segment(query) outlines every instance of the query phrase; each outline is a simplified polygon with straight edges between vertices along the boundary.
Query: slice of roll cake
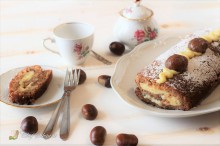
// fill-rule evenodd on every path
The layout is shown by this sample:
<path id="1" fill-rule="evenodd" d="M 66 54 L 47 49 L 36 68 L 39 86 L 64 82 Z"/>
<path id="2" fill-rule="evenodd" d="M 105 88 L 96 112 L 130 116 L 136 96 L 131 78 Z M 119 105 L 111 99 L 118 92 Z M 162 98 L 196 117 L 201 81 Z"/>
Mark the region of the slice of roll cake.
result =
<path id="1" fill-rule="evenodd" d="M 135 92 L 138 97 L 143 101 L 149 104 L 156 106 L 160 108 L 169 109 L 188 110 L 196 106 L 205 98 L 219 85 L 220 81 L 220 30 L 214 31 L 205 30 L 197 32 L 191 35 L 186 39 L 182 40 L 181 42 L 174 46 L 166 52 L 162 54 L 138 73 L 135 80 L 138 87 Z"/>
<path id="2" fill-rule="evenodd" d="M 39 98 L 46 90 L 50 83 L 52 78 L 52 70 L 44 70 L 38 65 L 34 65 L 36 66 L 31 66 L 26 68 L 22 70 L 10 81 L 9 88 L 9 100 L 14 103 L 23 104 L 33 104 L 35 100 Z"/>

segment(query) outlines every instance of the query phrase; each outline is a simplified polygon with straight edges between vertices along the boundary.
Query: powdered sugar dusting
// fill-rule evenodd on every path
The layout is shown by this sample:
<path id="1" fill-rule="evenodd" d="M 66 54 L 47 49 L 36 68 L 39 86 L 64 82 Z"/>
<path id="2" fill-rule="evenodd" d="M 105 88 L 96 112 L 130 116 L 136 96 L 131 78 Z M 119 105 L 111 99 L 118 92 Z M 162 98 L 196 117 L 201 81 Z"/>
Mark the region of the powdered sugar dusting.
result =
<path id="1" fill-rule="evenodd" d="M 185 51 L 188 46 L 189 41 L 193 39 L 194 38 L 202 36 L 207 34 L 211 31 L 209 30 L 202 30 L 188 36 L 177 44 L 167 51 L 159 56 L 156 60 L 160 60 L 160 61 L 164 62 L 168 59 L 167 58 L 174 54 L 176 54 L 182 51 Z"/>
<path id="2" fill-rule="evenodd" d="M 164 83 L 166 84 L 173 87 L 178 90 L 184 92 L 194 92 L 199 89 L 205 86 L 211 86 L 212 82 L 214 84 L 220 80 L 220 54 L 215 53 L 214 51 L 208 48 L 206 52 L 203 55 L 195 57 L 189 60 L 187 71 L 181 74 L 175 75 L 172 79 L 168 79 L 168 81 Z M 159 78 L 159 74 L 165 66 L 165 62 L 167 58 L 174 54 L 176 54 L 186 49 L 190 40 L 197 37 L 203 36 L 209 33 L 211 31 L 209 30 L 203 30 L 195 33 L 189 36 L 173 47 L 161 55 L 157 58 L 155 60 L 153 63 L 147 66 L 143 69 L 141 73 L 145 76 L 149 77 L 155 80 Z M 220 40 L 219 42 L 213 43 L 212 42 L 213 47 L 215 44 L 215 47 L 219 45 Z M 220 50 L 220 46 L 216 49 Z"/>
<path id="3" fill-rule="evenodd" d="M 189 61 L 188 67 L 186 72 L 183 73 L 178 75 L 172 79 L 171 79 L 166 83 L 169 85 L 179 90 L 180 88 L 181 90 L 182 91 L 193 92 L 198 89 L 205 86 L 211 86 L 212 83 L 217 83 L 215 82 L 219 80 L 218 74 L 220 73 L 220 57 L 219 55 L 215 55 L 214 52 L 209 49 L 208 49 L 205 54 L 201 55 L 203 56 L 198 56 L 191 59 Z M 178 82 L 177 83 L 176 79 L 179 78 Z M 192 85 L 194 86 L 189 86 Z"/>

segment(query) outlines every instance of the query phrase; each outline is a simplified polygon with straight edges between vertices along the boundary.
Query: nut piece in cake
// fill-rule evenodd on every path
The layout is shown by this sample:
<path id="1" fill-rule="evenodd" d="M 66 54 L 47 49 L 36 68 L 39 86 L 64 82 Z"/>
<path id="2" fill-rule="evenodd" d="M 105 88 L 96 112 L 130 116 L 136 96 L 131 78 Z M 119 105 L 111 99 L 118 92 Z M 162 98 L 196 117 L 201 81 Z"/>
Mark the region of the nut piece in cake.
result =
<path id="1" fill-rule="evenodd" d="M 52 78 L 52 70 L 43 70 L 40 65 L 36 65 L 34 66 L 26 67 L 26 68 L 22 70 L 10 81 L 9 88 L 9 100 L 14 103 L 23 104 L 33 104 L 35 100 L 41 96 L 46 90 L 50 83 Z"/>

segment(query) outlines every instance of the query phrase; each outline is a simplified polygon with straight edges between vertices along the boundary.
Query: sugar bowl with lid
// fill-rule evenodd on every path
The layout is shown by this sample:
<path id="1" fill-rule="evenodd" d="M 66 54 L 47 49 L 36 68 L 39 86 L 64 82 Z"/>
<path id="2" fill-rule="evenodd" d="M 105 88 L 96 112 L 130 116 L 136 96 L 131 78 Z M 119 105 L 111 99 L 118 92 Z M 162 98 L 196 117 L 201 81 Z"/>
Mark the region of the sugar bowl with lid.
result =
<path id="1" fill-rule="evenodd" d="M 136 46 L 144 42 L 149 41 L 155 39 L 158 35 L 158 29 L 159 29 L 157 24 L 153 17 L 153 11 L 141 5 L 141 0 L 134 0 L 134 1 L 131 6 L 128 7 L 124 9 L 119 12 L 120 17 L 119 18 L 115 25 L 114 32 L 114 33 L 119 41 L 126 45 L 129 49 L 133 49 Z"/>

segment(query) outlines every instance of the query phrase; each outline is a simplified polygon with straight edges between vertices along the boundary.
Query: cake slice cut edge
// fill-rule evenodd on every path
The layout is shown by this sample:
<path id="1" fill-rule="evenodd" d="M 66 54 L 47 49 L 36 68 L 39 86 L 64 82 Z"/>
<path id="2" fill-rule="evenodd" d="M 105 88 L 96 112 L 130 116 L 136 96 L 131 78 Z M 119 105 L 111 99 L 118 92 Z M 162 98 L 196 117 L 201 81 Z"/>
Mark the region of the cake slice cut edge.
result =
<path id="1" fill-rule="evenodd" d="M 142 76 L 140 73 L 139 75 L 137 75 L 135 80 L 138 86 L 135 91 L 135 93 L 139 99 L 146 103 L 160 108 L 174 110 L 188 110 L 193 107 L 190 101 L 187 97 L 183 95 L 178 91 L 170 86 L 169 86 L 165 84 L 157 84 L 156 81 Z"/>

